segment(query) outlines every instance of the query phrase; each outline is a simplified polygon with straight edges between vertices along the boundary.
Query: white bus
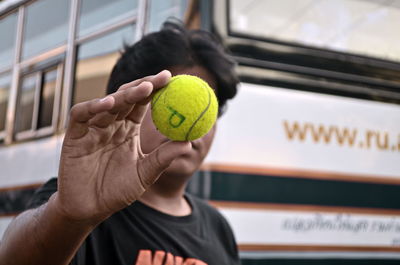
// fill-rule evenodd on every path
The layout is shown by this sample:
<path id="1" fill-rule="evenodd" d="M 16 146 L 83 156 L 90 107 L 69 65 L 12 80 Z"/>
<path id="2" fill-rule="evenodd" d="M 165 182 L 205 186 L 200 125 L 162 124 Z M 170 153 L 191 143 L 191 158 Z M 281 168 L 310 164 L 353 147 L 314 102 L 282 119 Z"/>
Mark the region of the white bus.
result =
<path id="1" fill-rule="evenodd" d="M 400 4 L 396 1 L 343 0 L 246 0 L 152 1 L 39 0 L 35 1 L 6 1 L 0 4 L 0 108 L 0 228 L 2 232 L 12 218 L 22 210 L 36 188 L 48 179 L 57 175 L 59 153 L 68 112 L 72 104 L 103 95 L 107 77 L 124 43 L 131 44 L 148 32 L 156 30 L 167 17 L 174 16 L 184 19 L 190 27 L 201 27 L 219 34 L 238 62 L 237 70 L 241 80 L 240 91 L 220 121 L 214 145 L 201 170 L 192 179 L 187 190 L 208 200 L 222 211 L 234 229 L 243 264 L 398 264 L 400 260 L 400 47 Z"/>

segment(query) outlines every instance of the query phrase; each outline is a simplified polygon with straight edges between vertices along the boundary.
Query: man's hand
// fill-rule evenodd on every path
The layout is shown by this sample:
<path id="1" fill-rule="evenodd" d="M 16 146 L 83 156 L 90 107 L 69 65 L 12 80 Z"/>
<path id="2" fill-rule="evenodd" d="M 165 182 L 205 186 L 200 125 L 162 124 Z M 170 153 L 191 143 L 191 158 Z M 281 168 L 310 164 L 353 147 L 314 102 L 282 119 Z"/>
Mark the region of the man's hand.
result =
<path id="1" fill-rule="evenodd" d="M 26 211 L 14 219 L 5 233 L 0 246 L 0 264 L 69 264 L 80 246 L 96 225 L 115 212 L 131 204 L 150 186 L 175 158 L 191 150 L 190 142 L 167 142 L 157 148 L 150 154 L 142 154 L 140 147 L 140 126 L 153 90 L 165 86 L 171 75 L 167 70 L 155 75 L 121 86 L 117 92 L 100 100 L 94 100 L 78 104 L 72 108 L 70 120 L 65 137 L 61 157 L 57 192 L 52 195 L 47 203 L 38 208 Z"/>
<path id="2" fill-rule="evenodd" d="M 159 176 L 169 165 L 174 159 L 190 150 L 191 146 L 190 142 L 166 142 L 150 154 L 143 154 L 140 147 L 140 126 L 147 109 L 153 91 L 166 85 L 172 75 L 167 70 L 156 75 L 144 78 L 121 86 L 117 92 L 107 96 L 101 100 L 97 99 L 75 105 L 71 110 L 71 116 L 64 140 L 61 157 L 59 175 L 59 185 L 55 200 L 61 213 L 70 219 L 78 221 L 99 222 L 138 199 L 149 186 L 154 183 Z"/>

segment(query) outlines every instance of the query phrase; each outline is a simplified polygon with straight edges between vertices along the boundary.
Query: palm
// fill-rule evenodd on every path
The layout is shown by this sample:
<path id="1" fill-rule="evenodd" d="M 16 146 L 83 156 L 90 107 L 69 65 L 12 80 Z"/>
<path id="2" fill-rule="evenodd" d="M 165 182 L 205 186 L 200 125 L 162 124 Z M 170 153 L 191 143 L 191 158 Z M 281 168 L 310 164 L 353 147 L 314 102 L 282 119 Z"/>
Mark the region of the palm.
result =
<path id="1" fill-rule="evenodd" d="M 64 142 L 60 165 L 59 188 L 59 199 L 64 209 L 73 219 L 89 219 L 95 217 L 105 217 L 135 201 L 157 178 L 162 171 L 171 163 L 173 159 L 187 150 L 187 143 L 167 143 L 148 155 L 142 153 L 140 147 L 140 125 L 146 111 L 148 99 L 152 89 L 152 83 L 146 82 L 134 87 L 127 88 L 123 86 L 118 92 L 106 98 L 103 102 L 98 101 L 84 102 L 71 111 L 71 121 Z M 162 86 L 166 83 L 156 79 L 153 83 L 157 86 L 157 80 Z"/>

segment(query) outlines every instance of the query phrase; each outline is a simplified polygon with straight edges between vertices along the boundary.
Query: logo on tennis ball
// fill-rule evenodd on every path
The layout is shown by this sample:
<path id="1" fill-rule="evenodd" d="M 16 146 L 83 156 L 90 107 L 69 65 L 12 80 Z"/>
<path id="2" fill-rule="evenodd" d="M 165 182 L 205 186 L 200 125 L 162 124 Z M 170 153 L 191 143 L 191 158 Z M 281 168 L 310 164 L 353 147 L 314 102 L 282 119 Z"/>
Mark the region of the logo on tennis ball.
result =
<path id="1" fill-rule="evenodd" d="M 186 117 L 171 107 L 169 106 L 167 107 L 171 112 L 171 114 L 169 118 L 169 123 L 173 128 L 177 128 L 185 121 Z"/>

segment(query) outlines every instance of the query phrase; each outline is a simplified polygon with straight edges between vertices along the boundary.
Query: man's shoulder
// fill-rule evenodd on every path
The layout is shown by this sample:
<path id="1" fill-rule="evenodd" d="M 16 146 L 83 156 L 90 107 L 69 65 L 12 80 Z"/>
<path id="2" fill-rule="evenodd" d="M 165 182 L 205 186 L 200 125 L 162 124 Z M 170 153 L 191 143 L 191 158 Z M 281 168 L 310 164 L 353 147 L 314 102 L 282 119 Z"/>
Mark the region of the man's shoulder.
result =
<path id="1" fill-rule="evenodd" d="M 225 217 L 223 216 L 219 210 L 212 205 L 206 200 L 195 196 L 193 195 L 188 195 L 189 194 L 186 195 L 194 206 L 198 208 L 200 214 L 204 219 L 204 217 L 213 219 L 215 222 L 215 220 L 219 220 L 224 226 L 226 223 Z"/>
<path id="2" fill-rule="evenodd" d="M 194 206 L 199 208 L 200 210 L 205 211 L 212 213 L 218 214 L 218 210 L 216 208 L 209 204 L 210 203 L 206 200 L 190 194 L 186 194 L 185 196 L 189 199 L 190 203 L 194 204 Z"/>
<path id="3" fill-rule="evenodd" d="M 228 221 L 222 213 L 216 208 L 207 201 L 199 198 L 189 194 L 189 198 L 198 209 L 200 213 L 201 223 L 209 228 L 212 232 L 216 239 L 220 241 L 221 245 L 230 253 L 235 260 L 234 264 L 238 264 L 238 255 L 235 238 L 231 227 Z"/>

